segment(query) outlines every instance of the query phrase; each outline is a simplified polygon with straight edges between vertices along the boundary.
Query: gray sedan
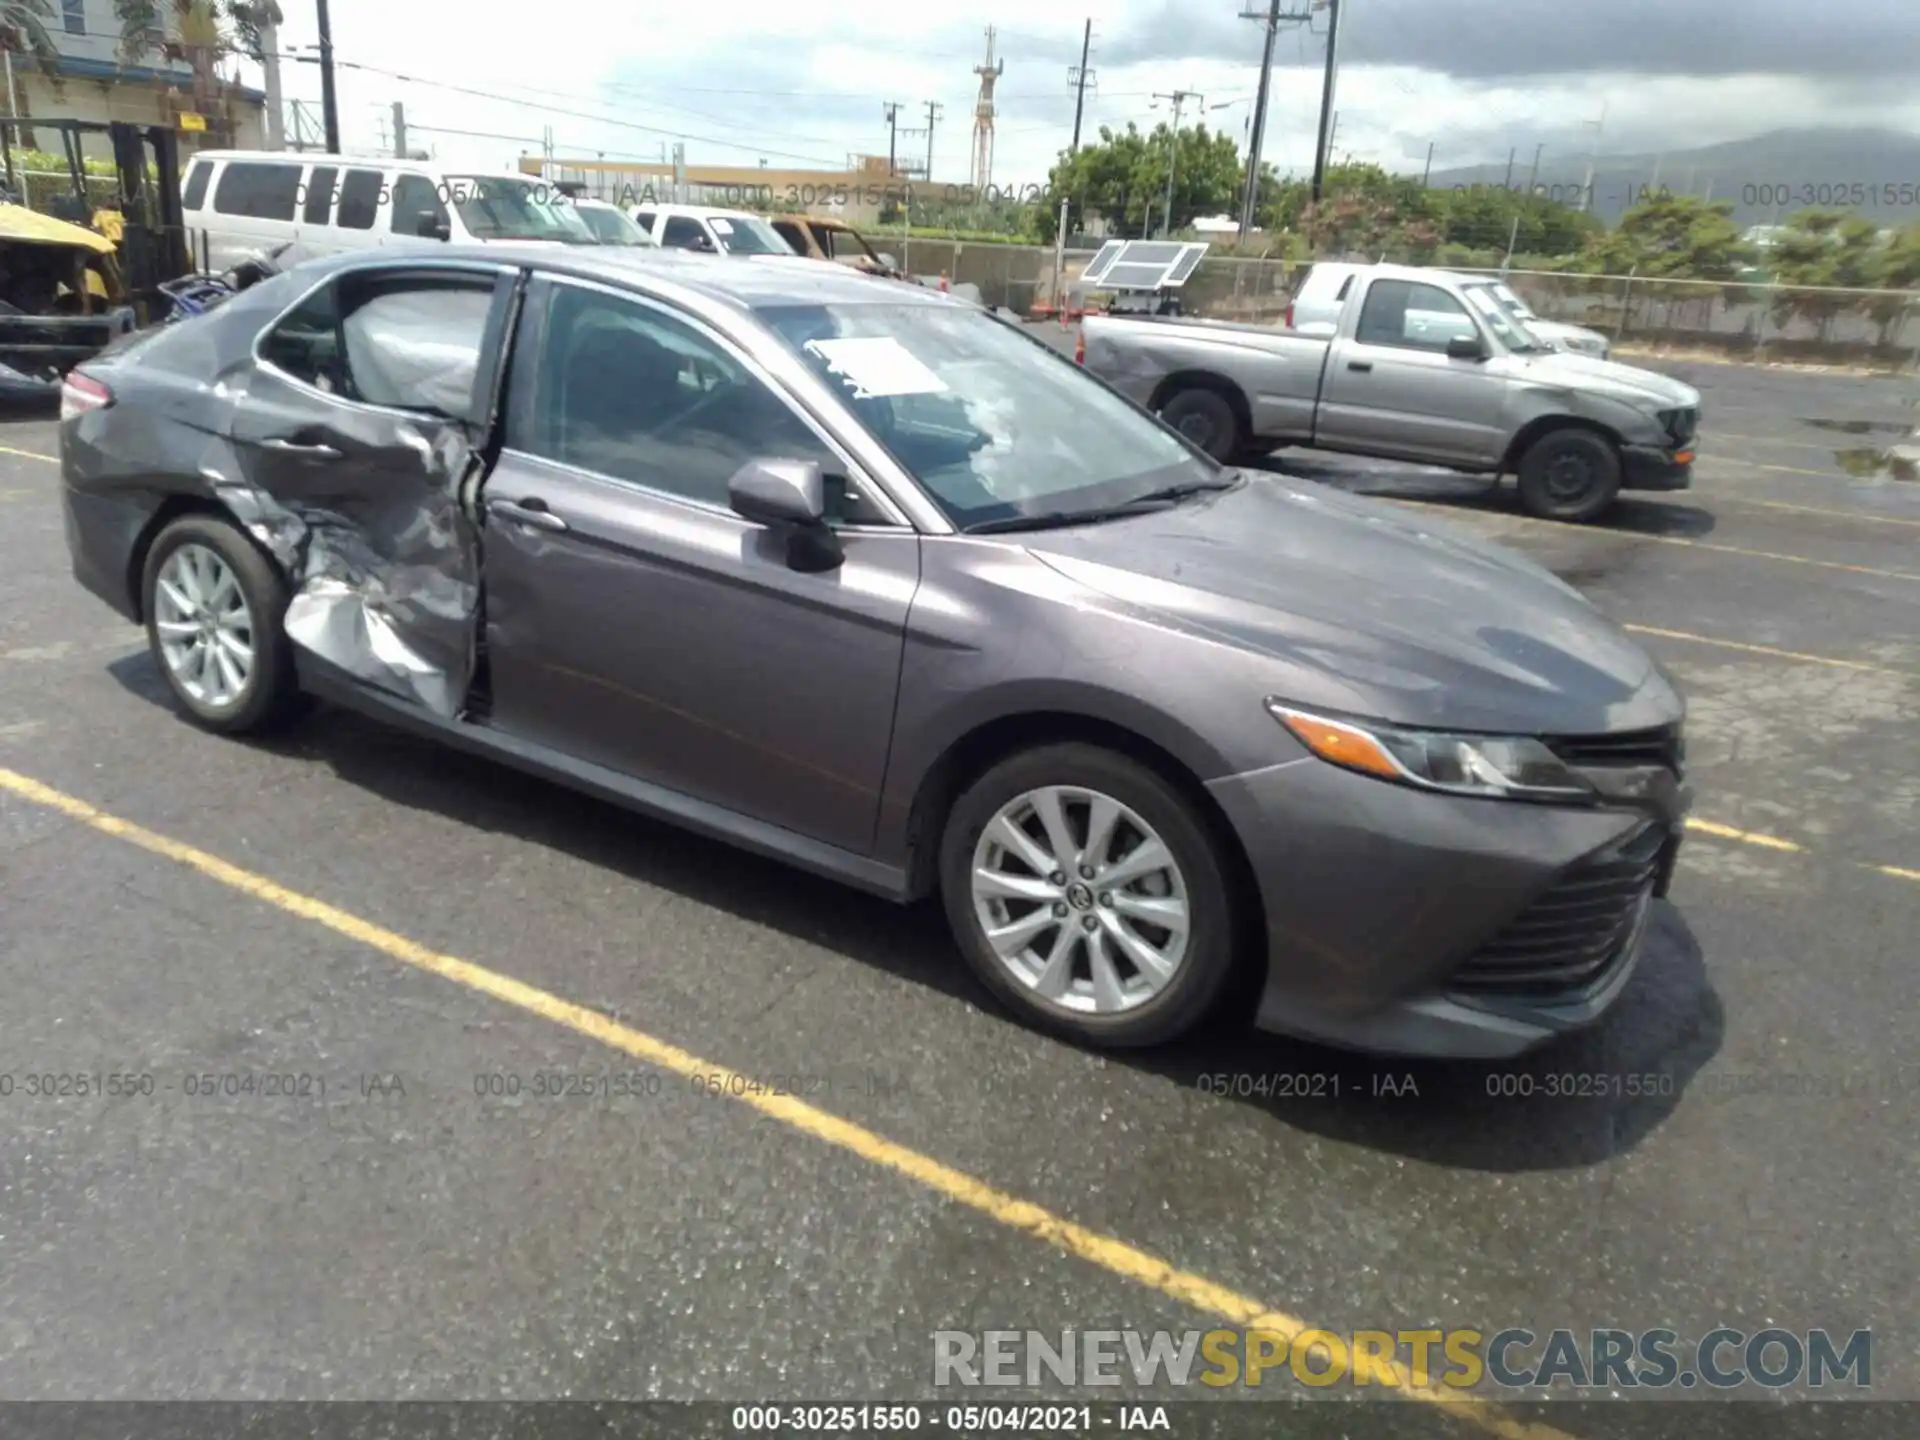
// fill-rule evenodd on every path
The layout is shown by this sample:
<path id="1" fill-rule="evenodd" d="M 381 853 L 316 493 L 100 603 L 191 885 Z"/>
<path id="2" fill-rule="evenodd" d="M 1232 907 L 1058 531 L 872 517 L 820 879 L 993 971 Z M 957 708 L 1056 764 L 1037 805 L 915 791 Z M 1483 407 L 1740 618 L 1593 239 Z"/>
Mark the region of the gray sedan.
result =
<path id="1" fill-rule="evenodd" d="M 1267 1029 L 1392 1053 L 1504 1056 L 1596 1019 L 1625 984 L 1674 863 L 1684 808 L 1680 697 L 1648 655 L 1572 590 L 1525 561 L 1384 506 L 1220 466 L 1072 363 L 976 306 L 796 258 L 746 265 L 629 249 L 540 252 L 439 246 L 316 260 L 82 366 L 65 385 L 61 434 L 67 535 L 78 580 L 149 633 L 156 663 L 189 720 L 231 734 L 279 723 L 312 694 L 902 902 L 938 895 L 964 958 L 1005 1005 L 1029 1022 L 1102 1046 L 1163 1043 L 1238 995 Z"/>

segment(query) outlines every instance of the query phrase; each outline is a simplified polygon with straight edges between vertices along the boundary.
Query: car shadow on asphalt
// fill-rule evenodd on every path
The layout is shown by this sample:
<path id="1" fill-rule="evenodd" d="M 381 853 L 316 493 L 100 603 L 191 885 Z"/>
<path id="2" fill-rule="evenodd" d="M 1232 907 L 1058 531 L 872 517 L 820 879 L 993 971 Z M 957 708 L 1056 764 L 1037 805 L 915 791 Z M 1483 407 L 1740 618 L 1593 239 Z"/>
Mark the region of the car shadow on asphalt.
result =
<path id="1" fill-rule="evenodd" d="M 1525 518 L 1511 484 L 1484 477 L 1425 467 L 1360 465 L 1345 458 L 1282 452 L 1259 463 L 1256 470 L 1327 485 L 1345 492 L 1370 498 L 1416 501 L 1479 514 Z M 1632 493 L 1622 495 L 1606 513 L 1594 521 L 1566 527 L 1575 531 L 1614 531 L 1633 534 L 1694 538 L 1710 534 L 1718 524 L 1715 516 L 1700 506 L 1671 498 L 1648 499 Z"/>
<path id="2" fill-rule="evenodd" d="M 1677 907 L 1658 902 L 1640 965 L 1602 1023 L 1513 1061 L 1463 1062 L 1383 1060 L 1252 1030 L 1250 995 L 1178 1043 L 1150 1051 L 1106 1055 L 1107 1062 L 1163 1077 L 1221 1102 L 1251 1107 L 1290 1129 L 1436 1165 L 1495 1173 L 1590 1167 L 1631 1148 L 1663 1122 L 1723 1040 L 1723 1012 L 1697 940 Z M 937 903 L 901 907 L 792 868 L 334 707 L 322 705 L 276 736 L 237 742 L 302 763 L 324 765 L 345 782 L 387 801 L 552 849 L 591 866 L 657 887 L 974 1005 L 1010 1025 L 1016 1024 L 974 979 L 951 941 Z M 108 671 L 130 692 L 173 714 L 169 691 L 145 651 L 112 662 Z M 1036 1045 L 1068 1043 L 1032 1036 Z"/>

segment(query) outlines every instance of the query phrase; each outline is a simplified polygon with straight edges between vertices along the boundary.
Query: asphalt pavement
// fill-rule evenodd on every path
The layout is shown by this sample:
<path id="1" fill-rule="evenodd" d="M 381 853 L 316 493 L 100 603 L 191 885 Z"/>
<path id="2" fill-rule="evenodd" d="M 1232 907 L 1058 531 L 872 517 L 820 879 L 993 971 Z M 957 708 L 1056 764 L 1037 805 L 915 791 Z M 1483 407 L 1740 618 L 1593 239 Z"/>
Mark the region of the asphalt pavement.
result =
<path id="1" fill-rule="evenodd" d="M 1242 1297 L 1313 1327 L 1363 1328 L 1873 1330 L 1876 1395 L 1917 1400 L 1916 926 L 1920 921 L 1920 485 L 1874 459 L 1920 420 L 1920 381 L 1669 364 L 1706 394 L 1695 489 L 1627 500 L 1602 526 L 1537 523 L 1478 480 L 1287 450 L 1270 467 L 1390 498 L 1533 554 L 1635 630 L 1689 693 L 1697 823 L 1631 990 L 1599 1029 L 1514 1064 L 1385 1064 L 1254 1035 L 1227 1019 L 1171 1051 L 1116 1060 L 1037 1036 L 998 1014 L 964 971 L 933 908 L 905 911 L 326 708 L 271 743 L 219 740 L 174 715 L 140 634 L 69 578 L 49 421 L 0 425 L 0 780 L 0 1102 L 0 1399 L 932 1398 L 932 1331 L 1210 1328 Z M 127 1094 L 29 1094 L 28 1076 L 135 1077 Z M 738 1081 L 693 1079 L 703 1061 L 792 1090 L 804 1104 L 755 1103 Z M 1573 1099 L 1544 1094 L 1561 1076 L 1643 1077 Z M 1689 1434 L 1737 1433 L 1718 1413 Z"/>

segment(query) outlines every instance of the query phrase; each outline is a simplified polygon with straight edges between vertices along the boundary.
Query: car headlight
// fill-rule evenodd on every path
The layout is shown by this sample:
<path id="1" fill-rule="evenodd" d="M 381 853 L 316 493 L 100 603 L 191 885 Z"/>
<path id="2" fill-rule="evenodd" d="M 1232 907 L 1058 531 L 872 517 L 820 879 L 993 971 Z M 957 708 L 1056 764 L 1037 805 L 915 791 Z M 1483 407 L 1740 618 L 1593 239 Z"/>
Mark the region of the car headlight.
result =
<path id="1" fill-rule="evenodd" d="M 1566 802 L 1597 798 L 1593 788 L 1540 741 L 1530 737 L 1505 737 L 1419 730 L 1333 718 L 1302 711 L 1274 698 L 1266 701 L 1268 711 L 1319 759 L 1374 777 L 1436 791 L 1476 797 Z"/>

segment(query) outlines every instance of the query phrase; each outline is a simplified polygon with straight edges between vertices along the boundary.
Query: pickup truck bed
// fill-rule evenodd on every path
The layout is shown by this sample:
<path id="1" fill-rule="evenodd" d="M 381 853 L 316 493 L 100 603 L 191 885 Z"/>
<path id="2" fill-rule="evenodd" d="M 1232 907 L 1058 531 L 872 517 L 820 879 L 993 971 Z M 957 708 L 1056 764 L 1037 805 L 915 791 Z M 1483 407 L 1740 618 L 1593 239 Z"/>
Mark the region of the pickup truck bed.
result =
<path id="1" fill-rule="evenodd" d="M 1472 473 L 1518 475 L 1521 500 L 1535 514 L 1563 520 L 1589 520 L 1607 509 L 1620 489 L 1681 489 L 1689 484 L 1699 393 L 1663 375 L 1553 350 L 1509 318 L 1478 312 L 1456 278 L 1429 271 L 1381 266 L 1350 290 L 1336 332 L 1330 337 L 1247 323 L 1152 316 L 1089 316 L 1082 322 L 1083 365 L 1221 461 L 1241 460 L 1290 444 L 1446 466 Z"/>

